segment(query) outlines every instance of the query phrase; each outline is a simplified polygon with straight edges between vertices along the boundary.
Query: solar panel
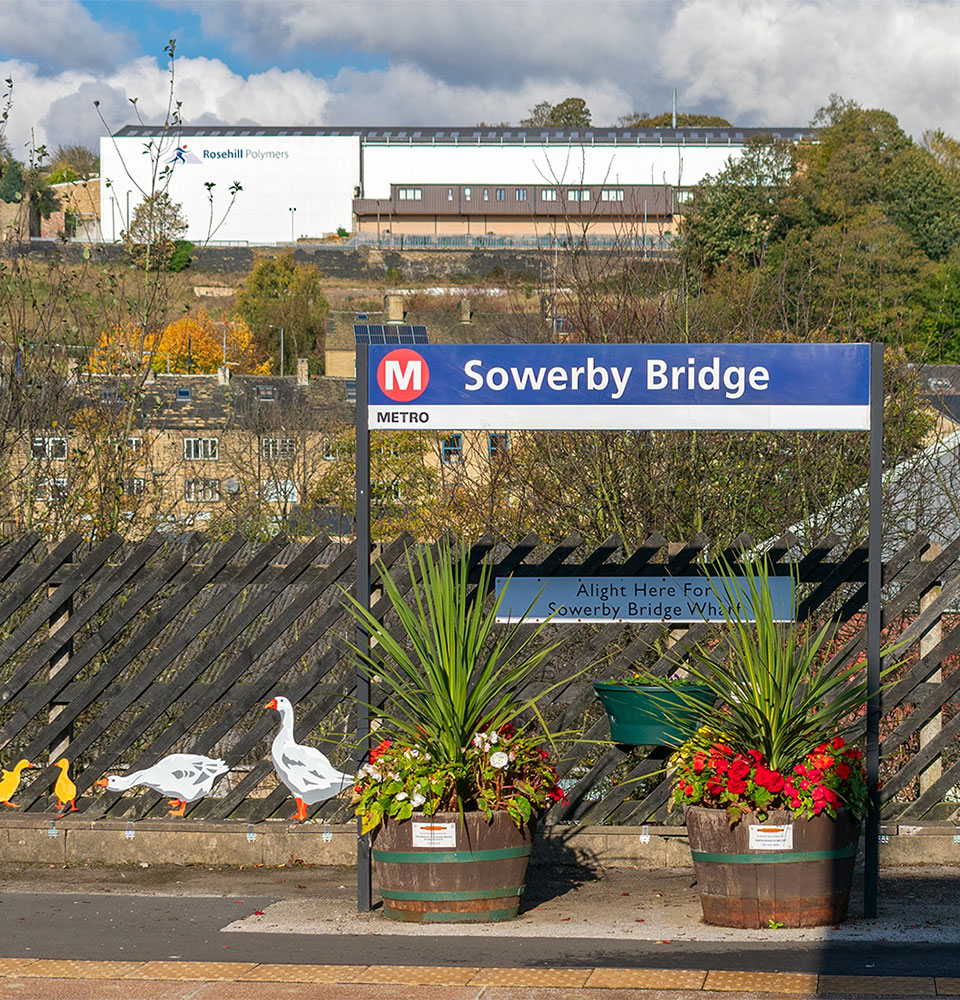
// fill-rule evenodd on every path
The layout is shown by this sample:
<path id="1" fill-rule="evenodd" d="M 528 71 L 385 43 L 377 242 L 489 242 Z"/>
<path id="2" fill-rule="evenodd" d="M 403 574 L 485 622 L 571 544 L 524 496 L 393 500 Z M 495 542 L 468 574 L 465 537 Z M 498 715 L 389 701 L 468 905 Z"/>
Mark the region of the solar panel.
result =
<path id="1" fill-rule="evenodd" d="M 426 325 L 396 324 L 358 324 L 354 324 L 355 343 L 384 345 L 393 344 L 429 344 Z"/>

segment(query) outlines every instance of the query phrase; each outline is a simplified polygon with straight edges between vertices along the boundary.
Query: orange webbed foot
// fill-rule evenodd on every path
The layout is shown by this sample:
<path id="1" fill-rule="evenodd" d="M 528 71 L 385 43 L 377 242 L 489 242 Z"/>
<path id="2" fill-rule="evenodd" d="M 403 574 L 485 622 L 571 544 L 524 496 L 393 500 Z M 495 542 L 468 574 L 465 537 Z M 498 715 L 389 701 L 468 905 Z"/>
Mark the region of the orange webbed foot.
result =
<path id="1" fill-rule="evenodd" d="M 7 807 L 15 809 L 20 807 L 16 804 L 8 801 L 4 801 L 2 804 Z"/>
<path id="2" fill-rule="evenodd" d="M 178 799 L 171 802 L 172 805 L 178 805 L 178 807 L 169 811 L 169 815 L 182 818 L 185 814 L 186 801 L 180 800 Z"/>

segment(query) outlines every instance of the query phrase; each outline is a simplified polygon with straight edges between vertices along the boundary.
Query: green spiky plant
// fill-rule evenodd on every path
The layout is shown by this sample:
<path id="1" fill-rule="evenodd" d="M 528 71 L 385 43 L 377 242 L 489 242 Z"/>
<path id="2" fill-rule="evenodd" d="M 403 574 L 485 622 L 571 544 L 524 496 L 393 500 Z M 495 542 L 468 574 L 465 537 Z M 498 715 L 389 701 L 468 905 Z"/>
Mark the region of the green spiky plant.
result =
<path id="1" fill-rule="evenodd" d="M 386 816 L 407 819 L 415 809 L 429 814 L 441 810 L 478 808 L 489 816 L 496 809 L 505 808 L 519 825 L 559 796 L 555 774 L 539 744 L 543 737 L 529 729 L 531 720 L 539 721 L 548 740 L 550 735 L 536 704 L 552 687 L 528 697 L 522 693 L 544 660 L 560 644 L 542 642 L 544 623 L 495 626 L 505 590 L 487 606 L 492 570 L 488 563 L 473 570 L 467 549 L 440 544 L 435 551 L 423 546 L 407 554 L 405 565 L 412 582 L 406 595 L 386 570 L 381 575 L 384 593 L 400 624 L 395 634 L 350 595 L 345 595 L 346 607 L 372 638 L 370 652 L 351 644 L 356 664 L 376 680 L 387 696 L 385 708 L 373 708 L 380 743 L 358 776 L 358 809 L 368 830 Z"/>
<path id="2" fill-rule="evenodd" d="M 778 621 L 769 585 L 770 573 L 765 560 L 744 561 L 739 574 L 735 574 L 729 564 L 721 563 L 722 573 L 711 582 L 722 609 L 726 633 L 724 645 L 715 650 L 701 644 L 690 650 L 690 661 L 682 664 L 692 679 L 709 687 L 718 699 L 708 727 L 691 737 L 694 744 L 719 738 L 738 752 L 759 751 L 770 768 L 787 772 L 818 746 L 852 729 L 856 722 L 855 715 L 867 702 L 867 683 L 862 663 L 845 664 L 842 656 L 830 656 L 839 625 L 832 620 L 818 628 L 790 621 Z M 676 689 L 679 698 L 684 698 L 683 687 Z"/>

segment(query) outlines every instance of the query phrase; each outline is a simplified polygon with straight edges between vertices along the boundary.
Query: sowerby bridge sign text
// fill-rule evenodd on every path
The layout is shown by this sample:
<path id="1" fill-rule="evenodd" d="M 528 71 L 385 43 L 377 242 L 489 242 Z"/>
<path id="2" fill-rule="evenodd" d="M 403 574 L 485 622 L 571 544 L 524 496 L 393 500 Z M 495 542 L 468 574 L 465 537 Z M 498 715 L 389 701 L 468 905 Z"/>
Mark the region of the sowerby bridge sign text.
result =
<path id="1" fill-rule="evenodd" d="M 369 428 L 446 429 L 867 429 L 869 425 L 869 344 L 849 344 L 547 345 L 431 345 L 417 348 L 370 346 Z"/>

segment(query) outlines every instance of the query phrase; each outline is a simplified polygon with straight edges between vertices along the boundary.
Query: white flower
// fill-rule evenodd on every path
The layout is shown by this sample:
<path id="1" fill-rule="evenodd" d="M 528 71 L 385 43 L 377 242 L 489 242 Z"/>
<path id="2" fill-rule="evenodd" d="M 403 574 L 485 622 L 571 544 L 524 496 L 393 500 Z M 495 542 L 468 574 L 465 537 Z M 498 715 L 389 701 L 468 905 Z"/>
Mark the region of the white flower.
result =
<path id="1" fill-rule="evenodd" d="M 496 744 L 499 740 L 499 735 L 495 732 L 491 732 L 488 737 L 490 744 Z"/>
<path id="2" fill-rule="evenodd" d="M 418 808 L 423 805 L 426 801 L 426 797 L 418 792 L 415 792 L 411 800 L 411 803 L 414 808 Z"/>
<path id="3" fill-rule="evenodd" d="M 368 763 L 362 766 L 357 775 L 362 778 L 370 777 L 373 781 L 378 782 L 382 780 L 382 776 L 379 770 L 374 766 Z"/>
<path id="4" fill-rule="evenodd" d="M 486 733 L 477 733 L 473 738 L 472 742 L 474 747 L 481 747 L 484 743 L 486 739 Z"/>
<path id="5" fill-rule="evenodd" d="M 495 751 L 490 757 L 490 762 L 491 766 L 497 769 L 504 769 L 508 767 L 510 761 L 508 754 L 502 751 Z"/>
<path id="6" fill-rule="evenodd" d="M 484 742 L 482 748 L 485 753 L 489 753 L 491 749 L 491 743 L 489 742 Z"/>
<path id="7" fill-rule="evenodd" d="M 403 791 L 396 794 L 395 798 L 399 801 L 405 800 L 410 797 L 407 792 Z"/>

